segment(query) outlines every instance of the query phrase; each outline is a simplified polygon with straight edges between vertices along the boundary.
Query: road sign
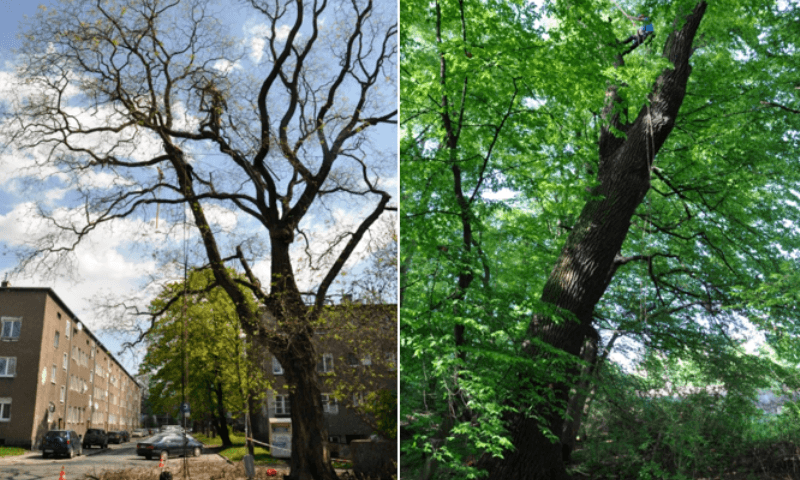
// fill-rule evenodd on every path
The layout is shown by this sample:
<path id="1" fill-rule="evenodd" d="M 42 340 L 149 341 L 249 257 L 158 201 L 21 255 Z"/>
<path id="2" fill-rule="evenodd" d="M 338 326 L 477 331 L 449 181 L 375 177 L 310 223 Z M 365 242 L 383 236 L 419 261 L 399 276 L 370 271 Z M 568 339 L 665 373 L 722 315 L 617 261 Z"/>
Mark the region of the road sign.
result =
<path id="1" fill-rule="evenodd" d="M 190 413 L 190 406 L 188 402 L 185 402 L 181 404 L 180 408 L 180 412 L 186 414 Z"/>

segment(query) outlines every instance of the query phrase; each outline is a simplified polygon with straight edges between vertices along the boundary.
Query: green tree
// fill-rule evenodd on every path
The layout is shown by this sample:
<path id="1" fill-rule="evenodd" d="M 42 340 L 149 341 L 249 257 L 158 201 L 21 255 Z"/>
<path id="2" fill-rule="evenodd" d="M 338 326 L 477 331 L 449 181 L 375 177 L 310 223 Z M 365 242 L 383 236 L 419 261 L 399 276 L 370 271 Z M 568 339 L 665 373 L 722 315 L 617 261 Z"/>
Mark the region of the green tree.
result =
<path id="1" fill-rule="evenodd" d="M 465 466 L 473 455 L 492 478 L 567 478 L 560 438 L 571 398 L 585 394 L 599 359 L 606 358 L 611 338 L 625 337 L 676 356 L 695 348 L 721 360 L 732 335 L 744 331 L 743 318 L 756 319 L 765 313 L 763 306 L 741 296 L 781 269 L 782 258 L 798 248 L 797 211 L 789 200 L 797 186 L 797 103 L 792 93 L 796 68 L 792 62 L 795 6 L 729 1 L 725 7 L 690 1 L 623 4 L 626 9 L 646 10 L 655 25 L 656 35 L 627 55 L 621 42 L 633 27 L 612 2 L 544 2 L 541 7 L 525 2 L 475 2 L 467 1 L 404 2 L 401 8 L 401 126 L 401 394 L 406 436 L 402 452 L 428 478 L 443 464 L 467 477 L 481 474 Z M 793 308 L 785 308 L 786 322 L 797 323 Z M 510 200 L 493 200 L 504 189 Z M 584 409 L 572 407 L 573 418 Z"/>
<path id="2" fill-rule="evenodd" d="M 158 316 L 146 339 L 148 351 L 140 367 L 141 373 L 150 373 L 150 400 L 157 410 L 175 412 L 182 402 L 190 402 L 193 418 L 212 417 L 215 428 L 225 445 L 231 445 L 227 424 L 228 412 L 236 416 L 249 409 L 250 401 L 262 400 L 268 387 L 260 367 L 263 360 L 258 355 L 250 340 L 240 338 L 240 322 L 236 315 L 235 307 L 224 290 L 214 284 L 212 271 L 191 271 L 187 281 L 168 284 L 149 307 Z M 254 304 L 254 298 L 243 290 L 250 302 Z"/>

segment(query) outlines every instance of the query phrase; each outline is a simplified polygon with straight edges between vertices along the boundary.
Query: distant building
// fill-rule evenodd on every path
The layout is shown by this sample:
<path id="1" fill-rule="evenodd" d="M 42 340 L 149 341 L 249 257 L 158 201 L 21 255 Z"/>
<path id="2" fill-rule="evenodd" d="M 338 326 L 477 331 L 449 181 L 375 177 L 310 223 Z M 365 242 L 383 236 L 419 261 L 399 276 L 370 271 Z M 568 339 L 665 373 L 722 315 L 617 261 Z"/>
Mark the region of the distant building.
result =
<path id="1" fill-rule="evenodd" d="M 107 430 L 131 430 L 139 426 L 140 388 L 136 381 L 51 289 L 10 287 L 5 280 L 0 287 L 0 444 L 37 449 L 44 435 L 51 429 L 70 429 L 83 436 L 88 428 L 101 428 Z"/>
<path id="2" fill-rule="evenodd" d="M 315 339 L 319 356 L 317 370 L 319 375 L 324 413 L 333 453 L 337 452 L 337 445 L 349 444 L 353 439 L 367 439 L 374 431 L 354 409 L 371 392 L 382 388 L 397 393 L 397 331 L 397 305 L 362 305 L 346 301 L 341 305 L 327 306 L 321 323 L 317 328 Z M 290 418 L 291 407 L 282 367 L 274 356 L 266 352 L 265 359 L 272 384 L 254 429 L 258 436 L 265 437 L 269 418 Z M 358 385 L 358 393 L 350 385 Z M 349 385 L 343 389 L 342 383 Z"/>

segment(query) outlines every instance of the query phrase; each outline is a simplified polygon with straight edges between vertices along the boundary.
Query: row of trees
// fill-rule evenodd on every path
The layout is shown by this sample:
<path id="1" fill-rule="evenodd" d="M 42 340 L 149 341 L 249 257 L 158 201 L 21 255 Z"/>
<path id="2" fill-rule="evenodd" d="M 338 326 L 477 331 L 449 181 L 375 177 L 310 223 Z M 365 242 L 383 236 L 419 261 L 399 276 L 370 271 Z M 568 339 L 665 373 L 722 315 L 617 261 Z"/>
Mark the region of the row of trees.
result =
<path id="1" fill-rule="evenodd" d="M 725 382 L 733 381 L 730 351 L 755 329 L 786 332 L 782 338 L 794 345 L 798 323 L 796 295 L 791 293 L 792 265 L 800 243 L 796 205 L 799 113 L 796 92 L 797 6 L 776 2 L 727 1 L 724 6 L 694 0 L 629 2 L 408 1 L 401 3 L 401 202 L 401 384 L 403 431 L 402 464 L 422 479 L 453 473 L 464 478 L 569 479 L 566 466 L 584 410 L 596 393 L 598 375 L 615 352 L 635 361 L 642 347 L 677 357 L 699 351 Z M 649 15 L 656 33 L 630 53 L 621 41 L 636 29 L 618 9 Z M 743 361 L 736 367 L 763 376 L 774 369 L 752 370 Z"/>

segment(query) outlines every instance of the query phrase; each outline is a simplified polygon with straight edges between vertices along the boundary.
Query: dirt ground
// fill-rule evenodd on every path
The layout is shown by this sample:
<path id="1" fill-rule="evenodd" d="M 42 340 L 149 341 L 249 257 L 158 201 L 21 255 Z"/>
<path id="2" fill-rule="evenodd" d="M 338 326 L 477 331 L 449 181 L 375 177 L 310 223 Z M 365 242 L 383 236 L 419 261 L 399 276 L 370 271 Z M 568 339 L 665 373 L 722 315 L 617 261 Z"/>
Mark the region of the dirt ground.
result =
<path id="1" fill-rule="evenodd" d="M 181 464 L 177 467 L 171 466 L 162 470 L 171 472 L 173 480 L 189 479 L 194 480 L 248 480 L 242 463 L 234 465 L 224 462 L 210 462 L 192 462 L 185 470 Z M 116 471 L 104 471 L 97 476 L 86 475 L 86 480 L 154 480 L 154 468 L 139 468 Z M 278 480 L 289 474 L 289 466 L 257 466 L 255 478 L 259 480 Z M 347 470 L 335 470 L 342 480 L 354 479 L 351 472 Z M 276 475 L 268 476 L 267 469 L 273 469 L 277 471 Z"/>

